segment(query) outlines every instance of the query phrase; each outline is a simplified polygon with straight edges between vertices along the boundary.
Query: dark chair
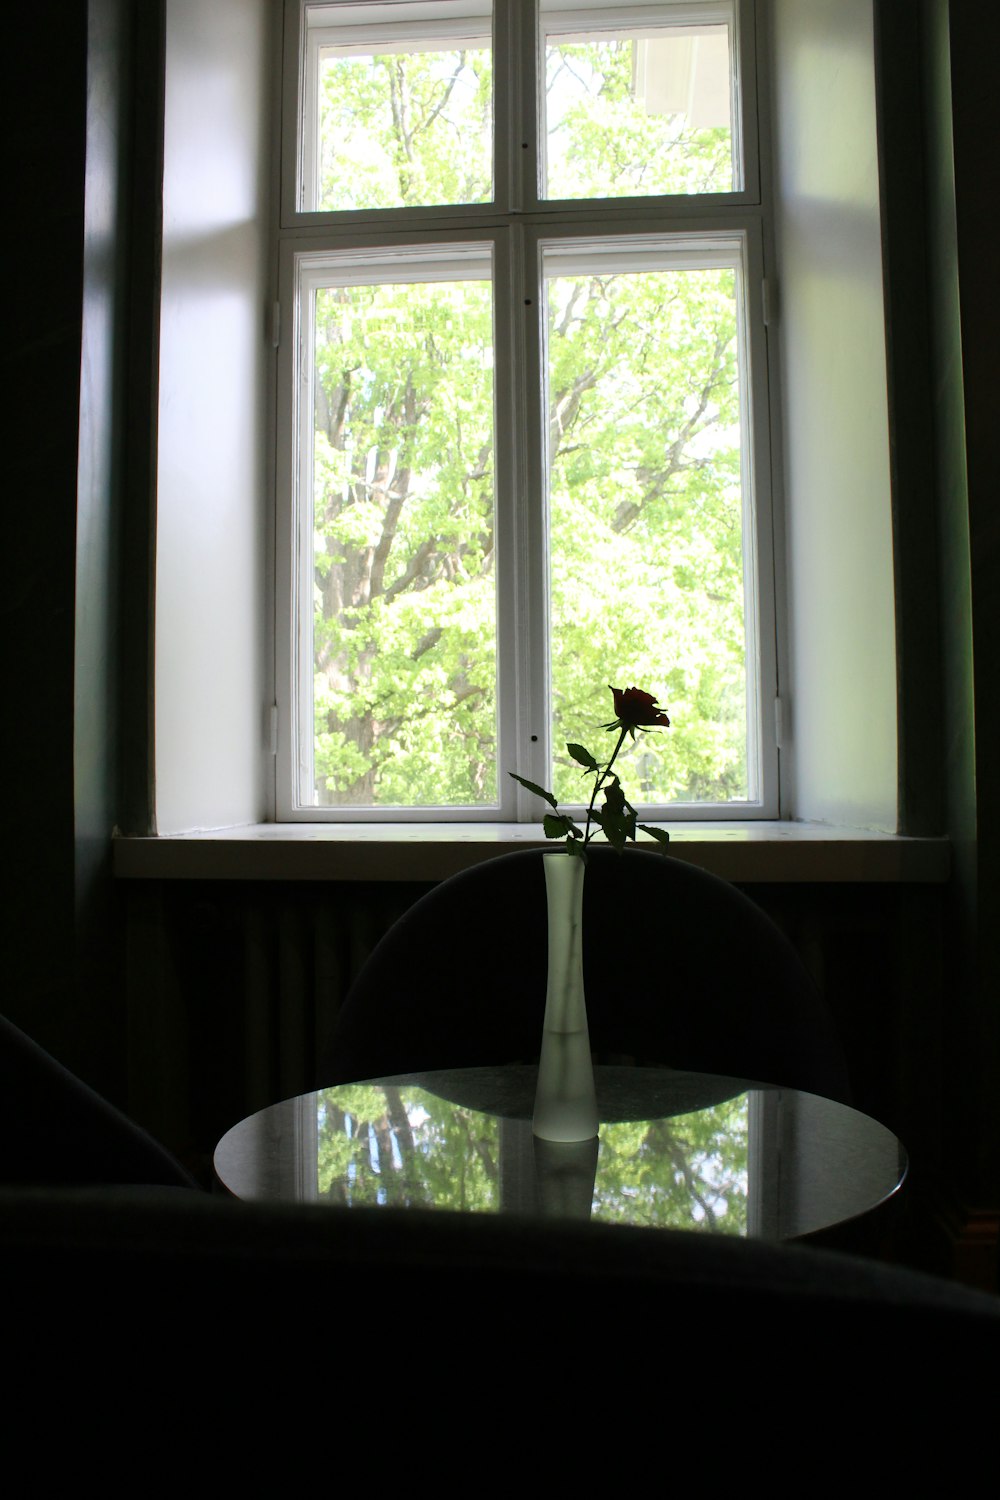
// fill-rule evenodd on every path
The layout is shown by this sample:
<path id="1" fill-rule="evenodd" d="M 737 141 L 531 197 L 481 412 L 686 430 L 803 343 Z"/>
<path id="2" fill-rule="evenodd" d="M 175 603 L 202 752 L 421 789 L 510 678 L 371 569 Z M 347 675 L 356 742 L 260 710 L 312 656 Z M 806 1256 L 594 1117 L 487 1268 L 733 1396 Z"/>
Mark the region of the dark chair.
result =
<path id="1" fill-rule="evenodd" d="M 133 1185 L 196 1188 L 197 1184 L 181 1165 L 153 1138 L 61 1064 L 8 1019 L 0 1015 L 0 1184 L 45 1185 Z"/>
<path id="2" fill-rule="evenodd" d="M 0 1189 L 0 1265 L 5 1283 L 33 1313 L 20 1331 L 7 1316 L 4 1357 L 22 1389 L 35 1392 L 51 1426 L 65 1398 L 75 1412 L 90 1398 L 123 1439 L 122 1405 L 139 1410 L 138 1436 L 148 1444 L 149 1411 L 222 1414 L 235 1401 L 234 1426 L 253 1455 L 279 1434 L 287 1463 L 287 1401 L 298 1416 L 318 1403 L 320 1423 L 343 1401 L 353 1426 L 368 1410 L 384 1443 L 387 1409 L 395 1432 L 413 1415 L 423 1444 L 451 1444 L 413 1392 L 451 1401 L 456 1379 L 482 1390 L 485 1414 L 468 1422 L 479 1443 L 505 1399 L 523 1423 L 541 1422 L 562 1387 L 582 1463 L 619 1438 L 579 1428 L 581 1402 L 634 1417 L 637 1402 L 649 1401 L 662 1421 L 663 1403 L 696 1391 L 729 1422 L 747 1404 L 759 1425 L 756 1384 L 782 1382 L 782 1414 L 800 1389 L 811 1420 L 846 1442 L 853 1424 L 817 1405 L 817 1379 L 854 1389 L 868 1380 L 882 1396 L 902 1382 L 980 1380 L 1000 1353 L 1000 1301 L 933 1278 L 832 1252 L 713 1235 L 478 1214 L 230 1202 L 206 1195 L 92 1190 L 33 1192 Z M 66 1377 L 57 1360 L 79 1351 L 88 1368 Z M 111 1364 L 113 1382 L 93 1378 L 99 1360 Z"/>
<path id="3" fill-rule="evenodd" d="M 821 996 L 791 945 L 765 914 L 729 883 L 672 857 L 630 848 L 623 856 L 599 847 L 588 858 L 584 899 L 584 969 L 591 1046 L 597 1061 L 623 1061 L 728 1075 L 794 1087 L 849 1103 L 850 1089 L 842 1050 Z M 546 901 L 541 851 L 523 851 L 490 859 L 445 881 L 419 900 L 383 937 L 345 998 L 319 1078 L 320 1085 L 441 1068 L 496 1065 L 537 1060 L 544 1007 L 547 944 Z"/>

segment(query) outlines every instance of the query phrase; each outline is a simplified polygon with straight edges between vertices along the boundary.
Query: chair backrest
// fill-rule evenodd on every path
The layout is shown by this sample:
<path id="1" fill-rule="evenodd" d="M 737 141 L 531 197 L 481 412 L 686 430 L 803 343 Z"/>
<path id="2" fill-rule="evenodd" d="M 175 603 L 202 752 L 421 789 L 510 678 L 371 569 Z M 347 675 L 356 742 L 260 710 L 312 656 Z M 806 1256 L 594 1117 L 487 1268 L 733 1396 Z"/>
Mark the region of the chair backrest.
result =
<path id="1" fill-rule="evenodd" d="M 849 1103 L 850 1089 L 843 1054 L 825 1004 L 791 944 L 762 911 L 732 885 L 696 867 L 662 854 L 597 848 L 588 857 L 584 897 L 584 972 L 591 1045 L 596 1058 L 711 1072 L 795 1087 Z M 546 900 L 541 851 L 522 851 L 488 860 L 441 883 L 416 903 L 379 942 L 345 1000 L 318 1081 L 323 1085 L 414 1071 L 532 1061 L 538 1057 L 545 996 L 547 935 Z"/>

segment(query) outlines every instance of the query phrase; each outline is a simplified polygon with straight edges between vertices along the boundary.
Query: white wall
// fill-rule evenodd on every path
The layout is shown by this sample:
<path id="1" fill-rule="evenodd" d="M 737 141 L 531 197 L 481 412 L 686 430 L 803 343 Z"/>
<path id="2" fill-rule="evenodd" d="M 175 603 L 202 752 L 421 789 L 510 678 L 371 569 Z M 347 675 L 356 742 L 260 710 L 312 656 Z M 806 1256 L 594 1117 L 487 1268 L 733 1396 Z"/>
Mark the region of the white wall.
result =
<path id="1" fill-rule="evenodd" d="M 263 705 L 269 700 L 265 516 L 268 260 L 270 64 L 275 7 L 264 0 L 168 0 L 156 591 L 156 814 L 159 833 L 256 821 L 267 815 Z"/>
<path id="2" fill-rule="evenodd" d="M 779 354 L 784 395 L 783 443 L 788 581 L 789 698 L 792 755 L 782 755 L 782 799 L 785 816 L 895 831 L 897 805 L 895 629 L 885 357 L 871 0 L 772 0 L 773 70 Z"/>

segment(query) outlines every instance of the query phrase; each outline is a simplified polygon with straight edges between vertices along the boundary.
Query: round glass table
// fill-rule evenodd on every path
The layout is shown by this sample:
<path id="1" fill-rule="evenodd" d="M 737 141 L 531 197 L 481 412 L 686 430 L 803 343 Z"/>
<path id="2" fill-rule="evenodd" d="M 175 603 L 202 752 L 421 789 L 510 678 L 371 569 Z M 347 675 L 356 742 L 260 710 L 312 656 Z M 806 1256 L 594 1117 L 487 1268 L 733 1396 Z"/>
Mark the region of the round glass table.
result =
<path id="1" fill-rule="evenodd" d="M 536 1140 L 530 1130 L 536 1069 L 506 1067 L 453 1070 L 379 1079 L 327 1088 L 270 1106 L 233 1127 L 221 1140 L 214 1155 L 215 1174 L 226 1190 L 243 1199 L 320 1202 L 336 1207 L 377 1206 L 583 1218 L 618 1224 L 691 1230 L 776 1240 L 800 1237 L 858 1217 L 889 1199 L 901 1187 L 907 1168 L 904 1147 L 886 1127 L 852 1108 L 808 1093 L 711 1075 L 629 1067 L 595 1068 L 600 1130 L 597 1140 L 570 1145 Z"/>

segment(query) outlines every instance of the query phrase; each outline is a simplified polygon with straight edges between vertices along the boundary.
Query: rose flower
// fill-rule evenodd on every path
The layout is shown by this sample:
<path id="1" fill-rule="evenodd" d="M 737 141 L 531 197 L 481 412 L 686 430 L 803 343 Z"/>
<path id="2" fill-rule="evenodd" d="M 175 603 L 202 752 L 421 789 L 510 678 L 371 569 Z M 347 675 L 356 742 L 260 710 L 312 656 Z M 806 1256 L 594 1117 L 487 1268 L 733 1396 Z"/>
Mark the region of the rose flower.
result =
<path id="1" fill-rule="evenodd" d="M 580 830 L 571 815 L 560 814 L 554 793 L 512 772 L 508 773 L 530 792 L 542 798 L 552 810 L 543 817 L 543 830 L 547 838 L 564 838 L 567 853 L 584 859 L 595 828 L 599 828 L 613 848 L 621 854 L 627 842 L 636 840 L 638 830 L 649 834 L 663 848 L 670 842 L 667 830 L 637 823 L 636 809 L 628 801 L 613 768 L 627 736 L 635 740 L 637 730 L 644 732 L 657 728 L 670 728 L 670 719 L 653 695 L 634 686 L 623 690 L 609 685 L 617 718 L 602 728 L 618 733 L 617 743 L 606 765 L 602 765 L 585 746 L 573 742 L 566 744 L 568 753 L 595 781 L 586 814 L 586 827 Z M 603 791 L 604 807 L 596 807 L 597 796 Z"/>
<path id="2" fill-rule="evenodd" d="M 671 727 L 667 713 L 657 707 L 658 700 L 650 694 L 635 687 L 631 687 L 623 690 L 608 685 L 612 692 L 616 720 L 614 726 L 623 729 L 652 726 Z"/>

